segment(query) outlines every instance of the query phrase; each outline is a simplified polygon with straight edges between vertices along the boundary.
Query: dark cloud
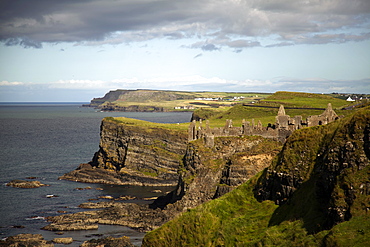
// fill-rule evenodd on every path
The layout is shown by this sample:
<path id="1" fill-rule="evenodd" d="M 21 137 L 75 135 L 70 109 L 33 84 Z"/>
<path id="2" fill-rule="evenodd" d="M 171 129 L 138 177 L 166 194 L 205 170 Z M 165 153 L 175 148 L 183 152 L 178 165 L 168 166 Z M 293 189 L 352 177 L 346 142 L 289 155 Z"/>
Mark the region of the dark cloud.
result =
<path id="1" fill-rule="evenodd" d="M 214 44 L 203 44 L 205 45 L 201 46 L 201 49 L 204 51 L 213 51 L 220 50 L 220 48 L 215 46 Z"/>
<path id="2" fill-rule="evenodd" d="M 24 47 L 25 48 L 42 48 L 42 46 L 41 42 L 36 41 L 28 38 L 10 38 L 6 40 L 5 43 L 6 46 L 10 46 L 19 45 Z"/>
<path id="3" fill-rule="evenodd" d="M 316 0 L 312 1 L 300 0 L 241 1 L 231 0 L 220 1 L 208 0 L 163 0 L 159 1 L 147 0 L 118 0 L 114 1 L 94 0 L 65 0 L 61 1 L 41 0 L 1 0 L 0 5 L 0 40 L 7 45 L 21 45 L 25 47 L 41 48 L 43 43 L 73 42 L 87 45 L 104 44 L 114 44 L 149 40 L 159 38 L 175 39 L 192 38 L 197 38 L 204 41 L 213 40 L 208 44 L 197 47 L 206 50 L 216 50 L 223 46 L 233 48 L 238 51 L 245 48 L 260 46 L 258 38 L 271 36 L 278 37 L 279 41 L 269 46 L 279 46 L 287 44 L 305 44 L 337 43 L 369 39 L 369 35 L 365 33 L 352 33 L 349 29 L 354 28 L 367 30 L 370 20 L 370 0 Z M 337 37 L 332 38 L 326 37 L 327 32 Z M 341 34 L 347 37 L 339 38 Z M 343 29 L 348 31 L 343 34 Z"/>

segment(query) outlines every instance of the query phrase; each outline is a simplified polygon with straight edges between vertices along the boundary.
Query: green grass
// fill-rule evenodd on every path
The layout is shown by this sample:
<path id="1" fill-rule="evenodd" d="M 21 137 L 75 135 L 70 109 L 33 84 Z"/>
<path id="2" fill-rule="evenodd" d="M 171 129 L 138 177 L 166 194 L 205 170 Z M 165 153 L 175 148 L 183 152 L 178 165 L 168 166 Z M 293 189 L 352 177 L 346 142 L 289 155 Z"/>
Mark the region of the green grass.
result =
<path id="1" fill-rule="evenodd" d="M 326 108 L 327 104 L 331 103 L 334 109 L 342 108 L 350 104 L 343 99 L 335 98 L 331 96 L 322 94 L 303 93 L 293 92 L 288 92 L 280 91 L 282 92 L 277 92 L 270 96 L 260 102 L 263 105 L 278 106 L 282 104 L 287 107 L 291 107 Z"/>
<path id="2" fill-rule="evenodd" d="M 107 121 L 111 121 L 119 124 L 123 124 L 129 126 L 134 126 L 144 128 L 148 130 L 149 131 L 152 129 L 163 129 L 177 131 L 187 131 L 189 124 L 190 123 L 177 123 L 173 124 L 157 123 L 141 120 L 133 119 L 132 118 L 118 117 L 112 118 L 114 117 L 108 117 L 104 119 Z"/>
<path id="3" fill-rule="evenodd" d="M 358 217 L 353 217 L 350 221 L 344 222 L 333 227 L 324 240 L 325 246 L 329 247 L 342 246 L 346 246 L 359 247 L 368 246 L 370 242 L 370 216 L 356 216 Z"/>
<path id="4" fill-rule="evenodd" d="M 145 237 L 144 246 L 242 246 L 241 243 L 254 242 L 263 237 L 263 231 L 258 230 L 268 226 L 269 217 L 273 212 L 277 206 L 271 202 L 267 201 L 260 203 L 254 199 L 252 189 L 251 182 L 248 182 L 222 197 L 204 204 L 194 209 L 189 210 L 179 217 L 165 224 L 159 229 L 149 233 Z"/>

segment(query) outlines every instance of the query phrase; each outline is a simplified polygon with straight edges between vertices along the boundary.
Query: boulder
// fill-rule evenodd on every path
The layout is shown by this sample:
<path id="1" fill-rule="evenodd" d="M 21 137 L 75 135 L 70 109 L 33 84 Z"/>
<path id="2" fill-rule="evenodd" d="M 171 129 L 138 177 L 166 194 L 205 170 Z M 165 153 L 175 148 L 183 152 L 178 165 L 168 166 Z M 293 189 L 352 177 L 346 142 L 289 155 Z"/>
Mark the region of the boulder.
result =
<path id="1" fill-rule="evenodd" d="M 17 247 L 21 246 L 28 247 L 52 247 L 55 245 L 45 240 L 41 234 L 20 234 L 18 235 L 9 237 L 4 240 L 0 240 L 0 246 L 3 247 Z"/>
<path id="2" fill-rule="evenodd" d="M 43 184 L 39 181 L 31 181 L 21 180 L 15 179 L 17 180 L 13 180 L 6 184 L 8 186 L 19 188 L 38 188 L 44 186 L 48 186 L 50 185 Z"/>
<path id="3" fill-rule="evenodd" d="M 59 244 L 71 244 L 73 242 L 73 238 L 69 237 L 64 237 L 66 238 L 54 238 L 53 241 L 54 243 Z"/>
<path id="4" fill-rule="evenodd" d="M 109 237 L 98 239 L 94 239 L 86 241 L 80 246 L 82 247 L 94 247 L 103 246 L 122 247 L 132 247 L 134 246 L 130 241 L 129 237 L 123 236 L 124 237 L 117 238 Z"/>

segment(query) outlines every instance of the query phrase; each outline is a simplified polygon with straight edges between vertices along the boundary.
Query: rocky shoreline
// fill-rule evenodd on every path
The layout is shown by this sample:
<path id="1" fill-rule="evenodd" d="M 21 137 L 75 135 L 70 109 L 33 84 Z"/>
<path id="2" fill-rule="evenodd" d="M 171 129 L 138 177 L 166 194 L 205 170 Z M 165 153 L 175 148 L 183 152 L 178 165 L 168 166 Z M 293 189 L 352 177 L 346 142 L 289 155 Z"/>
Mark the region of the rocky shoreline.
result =
<path id="1" fill-rule="evenodd" d="M 59 238 L 55 238 L 50 241 L 45 240 L 41 234 L 17 234 L 19 235 L 9 237 L 3 240 L 0 240 L 0 247 L 18 247 L 23 246 L 28 247 L 54 247 L 56 244 L 61 245 L 59 244 L 67 245 L 72 244 L 74 240 L 69 237 L 65 238 L 61 237 Z M 79 246 L 83 247 L 89 247 L 110 246 L 131 247 L 135 247 L 131 243 L 129 238 L 125 236 L 117 238 L 109 237 L 97 239 L 93 239 L 85 241 Z"/>

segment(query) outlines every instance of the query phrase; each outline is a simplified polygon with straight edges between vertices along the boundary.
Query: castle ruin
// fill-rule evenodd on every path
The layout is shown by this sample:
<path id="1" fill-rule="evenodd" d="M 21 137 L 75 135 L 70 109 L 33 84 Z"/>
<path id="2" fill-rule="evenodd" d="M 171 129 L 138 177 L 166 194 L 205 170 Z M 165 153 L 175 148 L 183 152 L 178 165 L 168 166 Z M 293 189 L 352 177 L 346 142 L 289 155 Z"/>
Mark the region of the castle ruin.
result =
<path id="1" fill-rule="evenodd" d="M 191 141 L 203 138 L 206 146 L 213 147 L 215 137 L 237 136 L 254 135 L 261 136 L 265 138 L 270 138 L 285 142 L 286 138 L 295 130 L 305 127 L 310 127 L 329 123 L 339 118 L 332 108 L 331 104 L 329 103 L 323 114 L 310 116 L 304 121 L 301 116 L 291 117 L 285 113 L 284 105 L 280 105 L 274 126 L 269 123 L 267 127 L 263 127 L 261 121 L 258 121 L 256 125 L 254 119 L 250 122 L 243 119 L 241 127 L 234 127 L 231 119 L 227 119 L 224 127 L 210 128 L 208 119 L 206 122 L 204 127 L 201 119 L 198 124 L 194 119 L 189 126 L 188 133 L 188 140 Z"/>

